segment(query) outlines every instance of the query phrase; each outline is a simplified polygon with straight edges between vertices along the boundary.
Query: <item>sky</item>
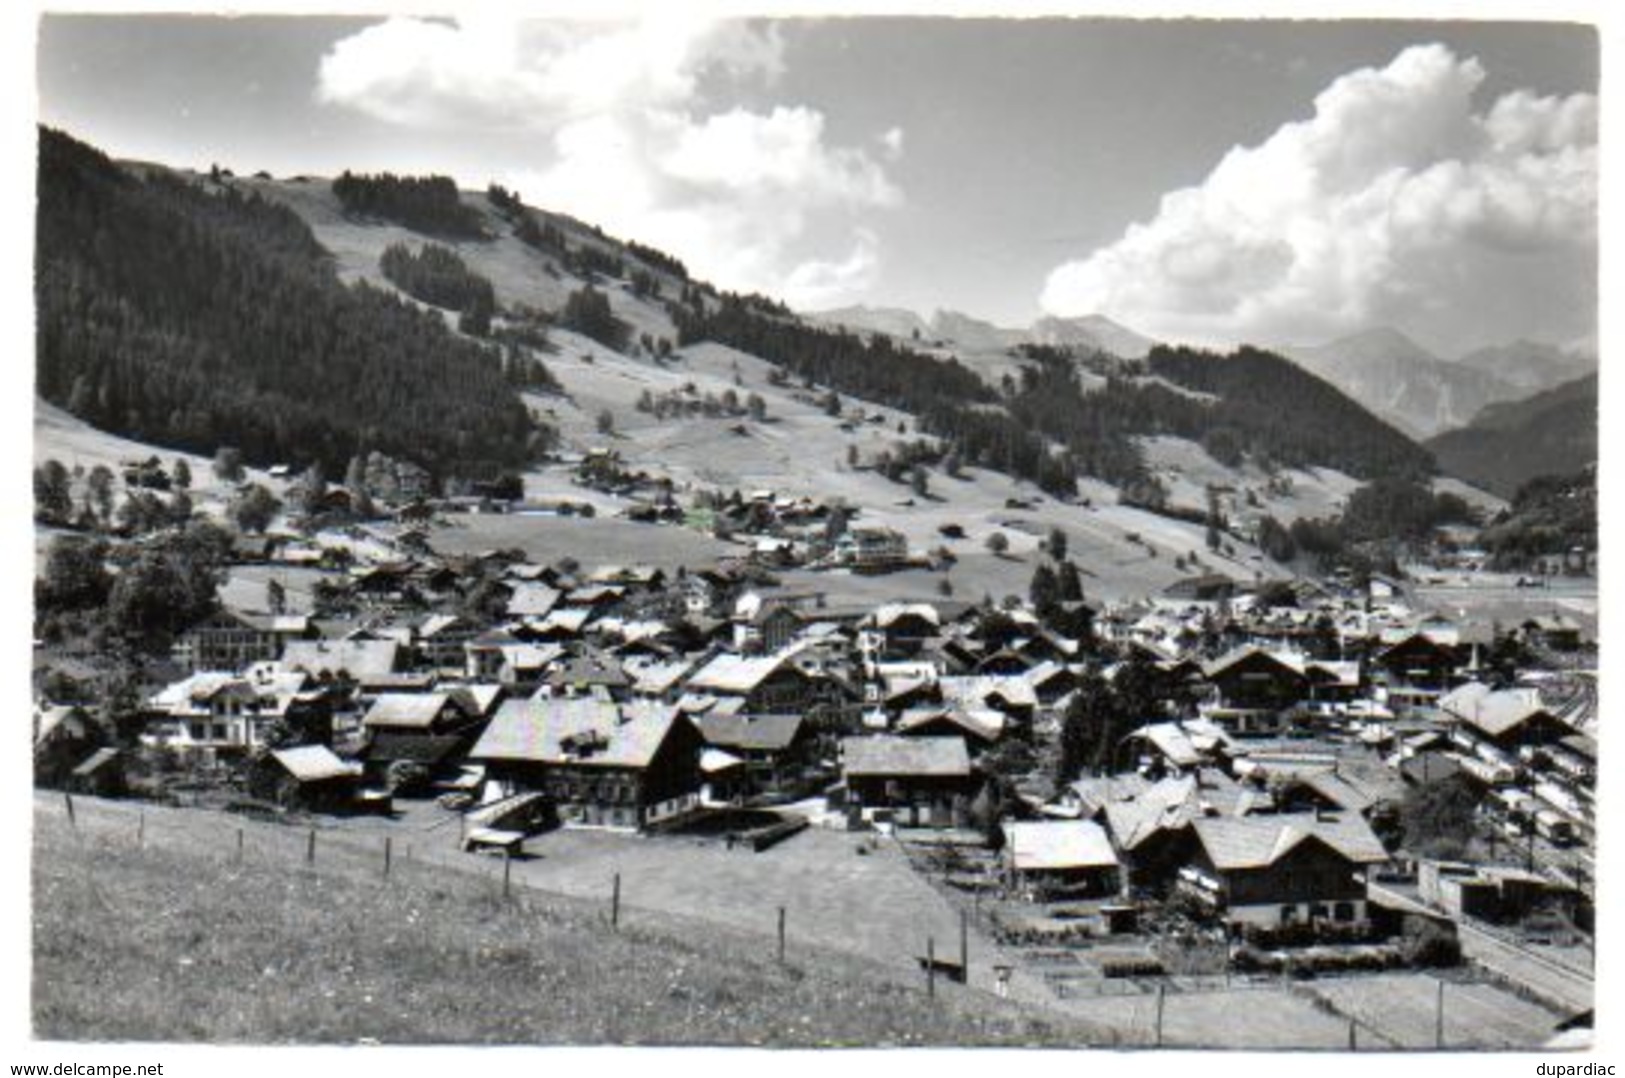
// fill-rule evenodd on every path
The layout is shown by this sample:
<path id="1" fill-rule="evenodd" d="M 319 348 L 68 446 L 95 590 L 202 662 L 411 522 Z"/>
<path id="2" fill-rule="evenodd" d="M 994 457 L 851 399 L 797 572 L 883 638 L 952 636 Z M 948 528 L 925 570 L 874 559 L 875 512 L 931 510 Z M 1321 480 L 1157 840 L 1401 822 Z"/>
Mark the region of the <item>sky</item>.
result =
<path id="1" fill-rule="evenodd" d="M 853 304 L 955 310 L 1013 326 L 1051 315 L 1104 314 L 1153 337 L 1209 344 L 1308 344 L 1391 325 L 1444 356 L 1522 337 L 1563 344 L 1595 340 L 1598 46 L 1589 28 L 1551 23 L 1065 19 L 844 18 L 724 21 L 677 14 L 631 22 L 518 21 L 488 14 L 462 19 L 45 15 L 38 38 L 39 117 L 118 156 L 286 175 L 380 170 L 449 173 L 470 189 L 500 181 L 527 200 L 677 254 L 698 275 L 730 289 L 767 292 L 807 311 Z"/>

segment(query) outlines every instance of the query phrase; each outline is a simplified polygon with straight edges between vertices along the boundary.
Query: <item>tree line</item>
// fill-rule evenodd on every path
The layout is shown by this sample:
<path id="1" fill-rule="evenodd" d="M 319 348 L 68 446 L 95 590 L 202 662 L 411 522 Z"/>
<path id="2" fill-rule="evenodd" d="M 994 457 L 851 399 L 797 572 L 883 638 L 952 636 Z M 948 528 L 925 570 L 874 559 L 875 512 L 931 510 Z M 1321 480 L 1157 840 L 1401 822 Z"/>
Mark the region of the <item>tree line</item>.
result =
<path id="1" fill-rule="evenodd" d="M 435 244 L 426 244 L 415 254 L 406 244 L 392 244 L 380 255 L 380 269 L 385 277 L 409 295 L 425 303 L 460 313 L 459 329 L 476 336 L 489 335 L 496 302 L 494 288 L 487 278 L 469 269 L 465 262 L 452 250 Z"/>
<path id="2" fill-rule="evenodd" d="M 488 239 L 479 211 L 463 203 L 455 183 L 450 177 L 434 175 L 425 177 L 399 176 L 387 172 L 375 175 L 355 174 L 347 170 L 332 181 L 331 188 L 346 213 L 390 221 L 420 233 L 454 239 Z"/>

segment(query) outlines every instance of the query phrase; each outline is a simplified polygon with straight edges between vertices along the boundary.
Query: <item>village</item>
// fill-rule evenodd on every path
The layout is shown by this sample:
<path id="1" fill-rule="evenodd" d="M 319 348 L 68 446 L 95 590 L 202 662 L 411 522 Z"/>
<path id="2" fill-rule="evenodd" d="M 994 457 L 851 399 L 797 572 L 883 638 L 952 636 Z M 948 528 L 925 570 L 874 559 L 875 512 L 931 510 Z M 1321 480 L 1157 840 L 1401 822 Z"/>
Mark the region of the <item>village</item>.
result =
<path id="1" fill-rule="evenodd" d="M 1512 1010 L 1482 1029 L 1500 1044 L 1536 1044 L 1589 1021 L 1596 754 L 1595 636 L 1579 619 L 1546 613 L 1490 626 L 1415 601 L 1417 583 L 1369 573 L 1257 582 L 1205 571 L 1140 600 L 1090 601 L 1058 527 L 1045 536 L 1027 597 L 860 602 L 842 583 L 942 561 L 850 507 L 763 491 L 677 500 L 669 484 L 624 474 L 611 454 L 591 453 L 573 466 L 582 490 L 613 490 L 652 542 L 696 528 L 727 537 L 738 553 L 678 568 L 534 560 L 516 549 L 437 554 L 436 544 L 460 519 L 577 513 L 568 501 L 528 506 L 486 491 L 436 499 L 409 483 L 358 513 L 358 493 L 325 483 L 255 530 L 233 529 L 223 604 L 176 635 L 167 657 L 143 664 L 141 691 L 117 723 L 100 712 L 84 657 L 37 640 L 34 763 L 38 787 L 432 845 L 447 864 L 504 861 L 539 888 L 599 893 L 612 873 L 671 880 L 672 907 L 720 919 L 799 891 L 810 908 L 794 927 L 997 993 L 1088 1009 L 1156 992 L 1159 1039 L 1163 992 L 1302 978 L 1331 985 L 1324 1001 L 1386 1046 L 1414 1046 L 1337 993 L 1370 978 L 1461 975 Z M 1459 559 L 1420 576 L 1436 584 L 1478 572 Z M 934 925 L 931 950 L 909 923 Z"/>

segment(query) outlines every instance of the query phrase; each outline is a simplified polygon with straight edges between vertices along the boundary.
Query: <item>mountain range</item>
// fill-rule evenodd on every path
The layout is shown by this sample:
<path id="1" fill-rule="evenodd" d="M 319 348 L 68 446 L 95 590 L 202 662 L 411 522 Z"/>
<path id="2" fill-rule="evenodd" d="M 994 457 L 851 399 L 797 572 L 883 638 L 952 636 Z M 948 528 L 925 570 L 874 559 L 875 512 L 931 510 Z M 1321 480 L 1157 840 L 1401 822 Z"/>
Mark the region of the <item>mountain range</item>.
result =
<path id="1" fill-rule="evenodd" d="M 1424 443 L 1445 471 L 1503 496 L 1511 497 L 1526 481 L 1541 476 L 1576 474 L 1596 462 L 1598 451 L 1598 375 L 1594 372 L 1518 401 L 1488 405 L 1465 427 L 1444 433 Z"/>
<path id="2" fill-rule="evenodd" d="M 1439 357 L 1394 328 L 1382 327 L 1312 346 L 1278 345 L 1275 349 L 1327 381 L 1413 437 L 1424 439 L 1468 425 L 1488 405 L 1522 399 L 1579 377 L 1596 368 L 1596 357 L 1563 351 L 1554 346 L 1524 341 L 1479 349 L 1453 361 Z"/>
<path id="3" fill-rule="evenodd" d="M 1042 317 L 1025 329 L 1002 327 L 960 312 L 937 309 L 928 320 L 905 308 L 853 306 L 810 313 L 807 317 L 823 323 L 843 326 L 857 331 L 887 334 L 897 338 L 976 351 L 1003 351 L 1023 344 L 1074 347 L 1103 352 L 1125 359 L 1142 359 L 1156 342 L 1100 314 L 1072 318 Z"/>
<path id="4" fill-rule="evenodd" d="M 1468 426 L 1486 406 L 1528 398 L 1596 370 L 1597 360 L 1593 352 L 1524 340 L 1483 347 L 1452 360 L 1439 356 L 1392 327 L 1380 327 L 1313 345 L 1277 345 L 1269 347 L 1325 381 L 1411 437 L 1422 440 Z M 894 307 L 852 306 L 808 314 L 815 321 L 973 354 L 1004 352 L 1024 344 L 1077 347 L 1132 360 L 1143 359 L 1155 344 L 1152 339 L 1101 314 L 1069 318 L 1042 317 L 1026 328 L 1005 328 L 957 311 L 937 310 L 928 319 L 911 310 Z"/>

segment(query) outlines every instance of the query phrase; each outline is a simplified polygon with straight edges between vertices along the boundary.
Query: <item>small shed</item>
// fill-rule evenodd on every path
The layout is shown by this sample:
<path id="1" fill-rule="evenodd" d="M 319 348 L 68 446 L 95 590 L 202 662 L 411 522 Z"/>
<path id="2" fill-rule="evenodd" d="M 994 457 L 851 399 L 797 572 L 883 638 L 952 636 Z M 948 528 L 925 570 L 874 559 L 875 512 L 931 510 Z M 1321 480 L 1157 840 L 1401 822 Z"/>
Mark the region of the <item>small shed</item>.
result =
<path id="1" fill-rule="evenodd" d="M 354 809 L 363 774 L 362 764 L 343 760 L 324 745 L 303 745 L 269 751 L 257 762 L 253 779 L 257 794 L 286 807 L 296 807 L 319 812 L 346 812 Z"/>
<path id="2" fill-rule="evenodd" d="M 94 796 L 115 797 L 122 795 L 126 790 L 123 755 L 117 748 L 104 747 L 96 750 L 76 766 L 69 775 L 68 786 L 72 791 Z"/>
<path id="3" fill-rule="evenodd" d="M 1120 889 L 1119 861 L 1104 828 L 1092 820 L 1054 820 L 1050 821 L 1008 821 L 1003 824 L 1005 865 L 1012 884 L 1038 894 L 1075 897 L 1113 895 Z"/>

